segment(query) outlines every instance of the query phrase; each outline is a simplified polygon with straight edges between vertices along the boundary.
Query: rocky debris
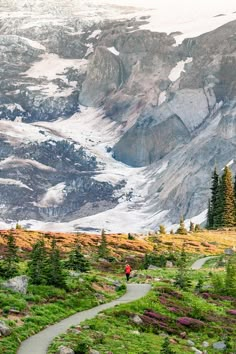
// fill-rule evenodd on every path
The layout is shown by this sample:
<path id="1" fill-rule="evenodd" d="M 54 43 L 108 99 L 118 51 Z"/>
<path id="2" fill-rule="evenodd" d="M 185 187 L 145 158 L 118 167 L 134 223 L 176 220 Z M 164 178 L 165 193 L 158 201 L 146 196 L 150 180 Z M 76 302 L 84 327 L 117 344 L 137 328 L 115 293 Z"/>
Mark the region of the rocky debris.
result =
<path id="1" fill-rule="evenodd" d="M 227 349 L 226 348 L 226 344 L 222 341 L 218 341 L 220 342 L 213 343 L 213 348 L 220 351 L 223 350 Z"/>
<path id="2" fill-rule="evenodd" d="M 187 344 L 191 347 L 195 345 L 195 344 L 196 343 L 191 340 L 187 340 Z"/>
<path id="3" fill-rule="evenodd" d="M 157 270 L 160 268 L 154 265 L 149 265 L 148 268 L 148 270 Z"/>
<path id="4" fill-rule="evenodd" d="M 7 336 L 11 334 L 11 330 L 10 327 L 8 327 L 4 321 L 0 321 L 0 336 Z"/>
<path id="5" fill-rule="evenodd" d="M 100 354 L 100 352 L 94 349 L 89 349 L 89 354 Z"/>
<path id="6" fill-rule="evenodd" d="M 169 261 L 167 261 L 166 264 L 166 268 L 173 268 L 174 266 L 173 262 Z"/>
<path id="7" fill-rule="evenodd" d="M 57 354 L 74 354 L 74 352 L 71 348 L 64 346 L 60 346 L 58 352 L 57 350 Z"/>
<path id="8" fill-rule="evenodd" d="M 200 350 L 194 347 L 191 347 L 191 350 L 196 354 L 202 354 L 204 353 Z"/>
<path id="9" fill-rule="evenodd" d="M 135 316 L 131 317 L 132 322 L 136 324 L 142 324 L 143 322 L 143 320 L 137 315 L 133 315 Z"/>
<path id="10" fill-rule="evenodd" d="M 209 347 L 209 343 L 206 341 L 205 340 L 202 344 L 203 347 L 205 348 Z"/>
<path id="11" fill-rule="evenodd" d="M 22 294 L 26 294 L 27 292 L 29 278 L 27 276 L 23 275 L 22 276 L 18 276 L 11 279 L 10 279 L 2 284 L 3 287 L 6 288 L 10 289 L 15 292 L 21 293 Z"/>

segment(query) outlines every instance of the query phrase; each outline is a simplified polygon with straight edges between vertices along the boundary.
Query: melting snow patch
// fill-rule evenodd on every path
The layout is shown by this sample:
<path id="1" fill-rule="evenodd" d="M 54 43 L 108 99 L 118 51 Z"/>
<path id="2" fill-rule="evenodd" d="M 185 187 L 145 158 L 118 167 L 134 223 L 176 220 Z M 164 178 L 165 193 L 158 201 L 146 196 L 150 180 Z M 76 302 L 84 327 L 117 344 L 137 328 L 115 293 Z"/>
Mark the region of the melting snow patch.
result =
<path id="1" fill-rule="evenodd" d="M 107 48 L 110 52 L 117 56 L 119 56 L 120 53 L 117 51 L 115 47 L 111 47 Z"/>
<path id="2" fill-rule="evenodd" d="M 97 37 L 101 34 L 102 31 L 99 29 L 94 31 L 93 31 L 88 38 L 89 39 L 93 39 Z"/>
<path id="3" fill-rule="evenodd" d="M 166 101 L 167 96 L 166 95 L 166 91 L 164 91 L 160 93 L 158 101 L 158 106 L 159 106 Z"/>
<path id="4" fill-rule="evenodd" d="M 184 61 L 179 61 L 176 65 L 171 71 L 169 75 L 169 79 L 173 82 L 174 82 L 180 78 L 182 72 L 185 72 L 184 68 L 185 64 L 192 62 L 192 58 L 188 58 Z"/>

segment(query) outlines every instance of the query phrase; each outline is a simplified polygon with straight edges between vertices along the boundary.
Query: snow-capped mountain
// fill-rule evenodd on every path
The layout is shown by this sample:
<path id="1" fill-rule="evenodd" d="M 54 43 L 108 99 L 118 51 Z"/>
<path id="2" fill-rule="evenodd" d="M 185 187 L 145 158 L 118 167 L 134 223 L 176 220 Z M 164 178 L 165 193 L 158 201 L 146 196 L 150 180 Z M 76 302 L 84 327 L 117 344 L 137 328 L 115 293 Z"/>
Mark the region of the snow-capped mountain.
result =
<path id="1" fill-rule="evenodd" d="M 198 223 L 205 220 L 210 174 L 216 162 L 220 168 L 229 163 L 235 171 L 236 117 L 236 6 L 233 1 L 216 0 L 211 5 L 202 0 L 96 0 L 48 0 L 0 0 L 0 79 L 0 205 L 2 226 L 10 225 L 16 221 L 29 228 L 64 231 L 105 229 L 117 232 L 131 232 L 156 229 L 160 223 L 174 225 L 181 215 Z"/>

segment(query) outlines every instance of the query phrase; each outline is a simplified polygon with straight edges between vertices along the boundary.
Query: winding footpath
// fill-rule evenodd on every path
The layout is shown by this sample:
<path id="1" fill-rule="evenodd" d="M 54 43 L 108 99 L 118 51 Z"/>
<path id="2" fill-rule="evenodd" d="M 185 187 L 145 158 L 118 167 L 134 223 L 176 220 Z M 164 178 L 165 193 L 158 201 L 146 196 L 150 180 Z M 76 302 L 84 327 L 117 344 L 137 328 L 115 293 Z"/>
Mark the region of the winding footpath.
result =
<path id="1" fill-rule="evenodd" d="M 215 258 L 214 256 L 208 256 L 210 257 L 206 257 L 199 259 L 192 264 L 191 269 L 193 270 L 197 270 L 201 269 L 204 264 L 210 259 Z"/>
<path id="2" fill-rule="evenodd" d="M 127 293 L 120 298 L 109 303 L 103 304 L 88 310 L 83 311 L 69 317 L 47 328 L 35 335 L 22 342 L 17 354 L 46 354 L 48 347 L 55 337 L 64 333 L 72 326 L 76 326 L 83 321 L 95 317 L 99 312 L 123 303 L 127 303 L 138 299 L 143 297 L 150 291 L 151 287 L 149 284 L 127 284 Z"/>

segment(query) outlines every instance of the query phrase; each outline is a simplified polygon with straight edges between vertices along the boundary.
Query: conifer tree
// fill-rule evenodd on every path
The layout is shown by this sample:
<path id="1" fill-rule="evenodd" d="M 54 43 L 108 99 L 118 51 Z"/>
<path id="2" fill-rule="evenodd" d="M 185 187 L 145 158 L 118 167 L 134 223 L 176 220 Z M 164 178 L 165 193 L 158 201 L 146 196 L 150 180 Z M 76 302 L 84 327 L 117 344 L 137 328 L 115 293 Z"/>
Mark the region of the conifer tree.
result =
<path id="1" fill-rule="evenodd" d="M 222 199 L 223 203 L 222 208 L 222 226 L 226 226 L 230 227 L 234 225 L 235 223 L 235 219 L 234 198 L 234 193 L 232 181 L 232 174 L 228 166 L 226 166 L 224 170 L 224 172 L 222 176 L 222 189 L 223 195 Z"/>
<path id="2" fill-rule="evenodd" d="M 181 215 L 179 227 L 176 232 L 176 234 L 180 234 L 185 235 L 188 233 L 186 228 L 185 227 L 183 215 L 182 217 Z"/>
<path id="3" fill-rule="evenodd" d="M 183 244 L 180 256 L 178 263 L 178 270 L 175 279 L 175 285 L 184 290 L 190 287 L 191 285 L 191 283 L 187 265 L 187 256 L 185 250 L 185 244 Z"/>
<path id="4" fill-rule="evenodd" d="M 51 249 L 49 254 L 48 275 L 48 284 L 56 287 L 60 287 L 64 288 L 66 287 L 65 280 L 65 276 L 63 270 L 61 261 L 60 252 L 57 246 L 57 244 L 55 238 L 53 238 L 51 245 Z"/>
<path id="5" fill-rule="evenodd" d="M 100 258 L 105 258 L 109 256 L 109 251 L 107 245 L 107 241 L 105 231 L 106 230 L 102 229 L 101 236 L 101 242 L 98 249 L 98 254 Z"/>
<path id="6" fill-rule="evenodd" d="M 166 234 L 166 230 L 164 225 L 160 225 L 159 228 L 159 233 L 162 234 Z"/>
<path id="7" fill-rule="evenodd" d="M 209 228 L 213 228 L 214 226 L 214 218 L 216 218 L 217 214 L 218 203 L 219 193 L 219 176 L 216 167 L 215 168 L 212 175 L 211 197 L 210 203 L 208 207 L 208 226 Z"/>
<path id="8" fill-rule="evenodd" d="M 219 177 L 218 182 L 218 187 L 216 195 L 216 198 L 215 207 L 213 211 L 213 228 L 218 228 L 222 226 L 223 208 L 223 198 L 224 200 L 223 191 L 223 184 L 222 177 Z"/>
<path id="9" fill-rule="evenodd" d="M 16 241 L 14 236 L 13 235 L 11 231 L 10 233 L 7 237 L 7 243 L 6 254 L 4 259 L 3 264 L 4 277 L 9 278 L 13 276 L 17 275 L 18 271 L 17 268 L 17 264 L 19 261 L 18 253 L 18 249 L 16 245 Z"/>
<path id="10" fill-rule="evenodd" d="M 190 223 L 190 232 L 194 232 L 195 230 L 195 226 L 193 222 L 191 220 Z"/>
<path id="11" fill-rule="evenodd" d="M 69 259 L 66 265 L 68 268 L 73 270 L 83 272 L 87 272 L 89 269 L 90 268 L 88 260 L 85 257 L 82 253 L 80 244 L 77 242 L 72 250 L 69 255 Z"/>
<path id="12" fill-rule="evenodd" d="M 205 226 L 209 229 L 213 228 L 214 223 L 213 212 L 211 202 L 209 198 L 208 203 L 207 219 L 207 225 Z"/>
<path id="13" fill-rule="evenodd" d="M 33 284 L 40 285 L 46 285 L 48 280 L 48 258 L 46 249 L 45 244 L 43 240 L 38 240 L 33 246 L 32 253 L 31 251 L 30 258 L 31 258 L 28 266 L 29 268 L 29 276 L 31 277 L 31 281 Z"/>

